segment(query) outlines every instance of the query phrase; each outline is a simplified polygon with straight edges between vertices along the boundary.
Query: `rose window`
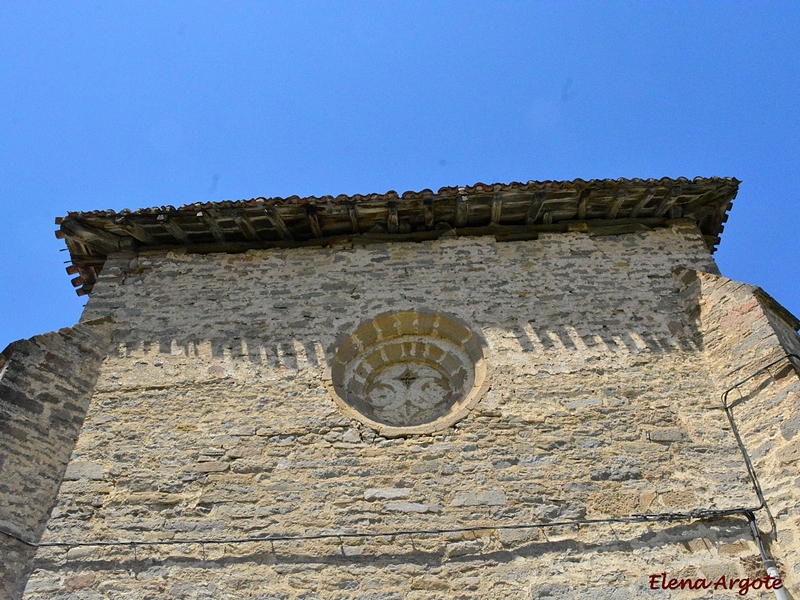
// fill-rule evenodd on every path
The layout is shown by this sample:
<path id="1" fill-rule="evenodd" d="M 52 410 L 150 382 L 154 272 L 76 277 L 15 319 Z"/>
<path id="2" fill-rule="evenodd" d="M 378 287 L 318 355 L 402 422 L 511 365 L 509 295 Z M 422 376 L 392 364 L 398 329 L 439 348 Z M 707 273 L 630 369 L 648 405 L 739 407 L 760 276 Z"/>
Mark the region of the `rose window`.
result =
<path id="1" fill-rule="evenodd" d="M 336 350 L 331 369 L 329 388 L 333 397 L 346 414 L 388 435 L 431 432 L 446 428 L 470 413 L 487 386 L 483 340 L 454 317 L 417 311 L 407 311 L 381 315 L 365 323 L 343 339 Z"/>

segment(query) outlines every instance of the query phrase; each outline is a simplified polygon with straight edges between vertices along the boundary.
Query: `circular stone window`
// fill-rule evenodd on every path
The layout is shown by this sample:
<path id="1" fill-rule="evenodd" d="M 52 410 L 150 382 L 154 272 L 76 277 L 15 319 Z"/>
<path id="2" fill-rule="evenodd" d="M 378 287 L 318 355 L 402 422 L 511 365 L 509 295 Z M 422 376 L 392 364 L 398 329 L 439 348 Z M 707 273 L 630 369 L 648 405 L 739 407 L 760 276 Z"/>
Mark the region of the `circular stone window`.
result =
<path id="1" fill-rule="evenodd" d="M 406 311 L 383 314 L 363 324 L 342 340 L 335 352 L 328 382 L 328 388 L 335 401 L 347 416 L 354 418 L 388 436 L 431 433 L 448 427 L 467 415 L 480 399 L 488 387 L 487 372 L 484 356 L 485 342 L 455 317 L 418 311 Z"/>

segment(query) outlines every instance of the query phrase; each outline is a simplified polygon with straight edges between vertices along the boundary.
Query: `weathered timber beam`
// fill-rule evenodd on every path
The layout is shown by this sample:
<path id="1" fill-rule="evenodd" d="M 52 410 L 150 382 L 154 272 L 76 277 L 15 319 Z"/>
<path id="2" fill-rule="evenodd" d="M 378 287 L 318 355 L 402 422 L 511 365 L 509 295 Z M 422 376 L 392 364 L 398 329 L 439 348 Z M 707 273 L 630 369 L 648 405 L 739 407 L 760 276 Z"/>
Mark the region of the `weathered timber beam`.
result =
<path id="1" fill-rule="evenodd" d="M 577 211 L 577 215 L 579 220 L 585 219 L 586 215 L 588 202 L 590 198 L 591 194 L 591 190 L 584 189 L 580 194 L 578 201 Z"/>
<path id="2" fill-rule="evenodd" d="M 715 248 L 720 242 L 720 237 L 713 235 L 703 235 L 703 239 L 706 245 L 710 252 L 714 252 L 716 248 Z"/>
<path id="3" fill-rule="evenodd" d="M 214 239 L 218 242 L 225 242 L 226 240 L 225 236 L 218 223 L 215 215 L 209 211 L 199 211 L 197 215 L 211 232 Z"/>
<path id="4" fill-rule="evenodd" d="M 536 192 L 532 197 L 526 216 L 526 225 L 533 225 L 538 219 L 542 208 L 546 200 L 547 196 L 547 192 Z"/>
<path id="5" fill-rule="evenodd" d="M 627 198 L 627 192 L 623 190 L 620 190 L 616 193 L 614 201 L 607 211 L 605 217 L 607 219 L 615 219 L 622 205 Z"/>
<path id="6" fill-rule="evenodd" d="M 495 232 L 495 238 L 497 242 L 529 241 L 538 239 L 539 235 L 539 231 L 525 231 L 523 232 L 512 232 L 508 233 L 500 232 Z"/>
<path id="7" fill-rule="evenodd" d="M 682 205 L 683 213 L 686 214 L 697 215 L 701 217 L 706 214 L 720 210 L 724 213 L 730 197 L 730 189 L 724 187 L 722 191 L 714 189 L 689 200 L 689 201 Z"/>
<path id="8" fill-rule="evenodd" d="M 281 239 L 290 241 L 294 239 L 293 236 L 286 225 L 276 208 L 272 206 L 268 206 L 264 208 L 265 215 L 272 225 L 277 231 Z"/>
<path id="9" fill-rule="evenodd" d="M 671 209 L 682 192 L 681 187 L 677 186 L 672 188 L 672 190 L 666 194 L 653 214 L 654 217 L 663 217 Z"/>
<path id="10" fill-rule="evenodd" d="M 115 223 L 121 227 L 130 235 L 146 245 L 156 245 L 160 243 L 155 237 L 148 232 L 140 225 L 134 221 L 124 216 L 115 219 Z"/>
<path id="11" fill-rule="evenodd" d="M 387 228 L 390 234 L 395 234 L 399 231 L 399 222 L 398 215 L 397 206 L 396 202 L 390 201 L 388 204 L 389 210 L 389 214 L 387 218 Z"/>
<path id="12" fill-rule="evenodd" d="M 76 289 L 76 294 L 79 296 L 87 295 L 91 290 L 97 281 L 101 268 L 101 266 L 96 267 L 83 265 L 80 269 L 80 276 L 72 279 L 71 283 Z"/>
<path id="13" fill-rule="evenodd" d="M 433 209 L 433 201 L 430 197 L 423 200 L 423 208 L 425 224 L 426 229 L 434 229 L 435 221 Z"/>
<path id="14" fill-rule="evenodd" d="M 456 208 L 455 227 L 462 227 L 466 225 L 468 220 L 468 209 L 469 211 L 468 198 L 464 189 L 465 188 L 459 188 L 459 195 L 456 199 Z"/>
<path id="15" fill-rule="evenodd" d="M 133 248 L 135 244 L 132 239 L 118 236 L 102 230 L 80 223 L 75 218 L 67 217 L 61 221 L 60 230 L 65 237 L 71 238 L 83 244 L 90 246 L 107 253 L 122 250 L 129 250 Z"/>
<path id="16" fill-rule="evenodd" d="M 607 224 L 597 224 L 592 221 L 587 221 L 587 233 L 591 236 L 601 236 L 618 235 L 639 232 L 649 231 L 652 229 L 640 222 L 626 222 Z"/>
<path id="17" fill-rule="evenodd" d="M 491 225 L 499 225 L 502 211 L 502 198 L 499 194 L 495 194 L 492 200 L 491 211 Z"/>
<path id="18" fill-rule="evenodd" d="M 315 238 L 322 238 L 323 234 L 316 211 L 316 207 L 312 207 L 308 206 L 310 207 L 306 207 L 306 213 L 312 233 Z"/>
<path id="19" fill-rule="evenodd" d="M 652 200 L 655 195 L 655 188 L 649 188 L 645 194 L 643 199 L 638 202 L 631 211 L 629 215 L 630 218 L 636 218 L 643 208 Z"/>
<path id="20" fill-rule="evenodd" d="M 632 223 L 625 219 L 609 221 L 600 220 L 580 221 L 562 221 L 554 224 L 551 217 L 551 224 L 539 224 L 531 226 L 492 226 L 466 227 L 455 229 L 438 229 L 405 233 L 370 233 L 350 234 L 296 241 L 292 240 L 284 240 L 253 242 L 235 242 L 194 244 L 186 248 L 188 252 L 201 254 L 219 252 L 235 253 L 255 249 L 313 247 L 320 247 L 341 244 L 367 244 L 434 240 L 442 236 L 473 236 L 492 235 L 511 240 L 517 235 L 521 239 L 535 239 L 535 234 L 574 231 L 588 232 L 590 225 L 598 231 L 603 227 L 625 227 L 638 228 L 638 223 L 651 228 L 667 226 L 672 222 L 668 219 L 644 218 Z M 139 252 L 145 255 L 161 253 L 175 248 L 170 245 L 140 248 Z"/>
<path id="21" fill-rule="evenodd" d="M 249 218 L 244 211 L 235 211 L 232 215 L 234 221 L 248 240 L 257 241 L 261 239 Z"/>
<path id="22" fill-rule="evenodd" d="M 357 207 L 355 203 L 351 203 L 347 205 L 348 215 L 350 220 L 352 233 L 358 233 L 359 231 L 358 218 Z"/>
<path id="23" fill-rule="evenodd" d="M 72 259 L 73 265 L 81 269 L 85 269 L 90 267 L 97 269 L 102 269 L 107 257 L 94 255 L 83 255 L 74 255 Z"/>
<path id="24" fill-rule="evenodd" d="M 172 219 L 167 214 L 163 213 L 158 215 L 157 219 L 171 236 L 172 235 L 179 242 L 187 245 L 192 243 L 186 232 Z"/>

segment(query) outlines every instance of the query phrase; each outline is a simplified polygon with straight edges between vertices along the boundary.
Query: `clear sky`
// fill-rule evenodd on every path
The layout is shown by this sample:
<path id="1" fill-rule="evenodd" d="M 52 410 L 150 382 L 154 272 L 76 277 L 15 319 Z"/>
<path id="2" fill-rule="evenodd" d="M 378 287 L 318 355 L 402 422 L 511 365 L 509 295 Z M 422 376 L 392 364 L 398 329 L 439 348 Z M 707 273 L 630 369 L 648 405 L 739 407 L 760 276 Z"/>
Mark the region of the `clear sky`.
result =
<path id="1" fill-rule="evenodd" d="M 392 2 L 19 2 L 4 0 L 0 9 L 0 349 L 13 340 L 76 323 L 86 299 L 76 297 L 64 268 L 64 243 L 54 238 L 54 218 L 72 210 L 122 209 L 263 196 L 351 194 L 513 181 L 580 178 L 733 176 L 743 180 L 716 258 L 725 276 L 759 285 L 798 316 L 800 310 L 800 3 L 692 3 Z"/>

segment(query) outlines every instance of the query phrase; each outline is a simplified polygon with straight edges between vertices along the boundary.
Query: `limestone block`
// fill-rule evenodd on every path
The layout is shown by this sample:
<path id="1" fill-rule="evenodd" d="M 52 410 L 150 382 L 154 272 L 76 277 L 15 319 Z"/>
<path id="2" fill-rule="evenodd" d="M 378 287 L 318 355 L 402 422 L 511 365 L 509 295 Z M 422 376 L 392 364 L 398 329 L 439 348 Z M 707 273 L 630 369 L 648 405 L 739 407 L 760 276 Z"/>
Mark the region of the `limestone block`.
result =
<path id="1" fill-rule="evenodd" d="M 504 506 L 507 502 L 506 493 L 502 490 L 488 490 L 476 492 L 457 492 L 452 499 L 450 503 L 451 507 L 472 506 Z"/>
<path id="2" fill-rule="evenodd" d="M 431 513 L 441 512 L 442 508 L 441 506 L 434 504 L 426 504 L 407 502 L 387 502 L 383 509 L 386 511 L 414 513 L 424 513 L 433 512 Z"/>
<path id="3" fill-rule="evenodd" d="M 371 501 L 385 499 L 394 499 L 407 497 L 411 494 L 412 490 L 411 488 L 373 488 L 365 490 L 364 494 L 364 500 Z"/>
<path id="4" fill-rule="evenodd" d="M 658 428 L 650 431 L 648 435 L 650 441 L 657 442 L 670 443 L 684 440 L 688 437 L 685 431 L 678 428 Z"/>

